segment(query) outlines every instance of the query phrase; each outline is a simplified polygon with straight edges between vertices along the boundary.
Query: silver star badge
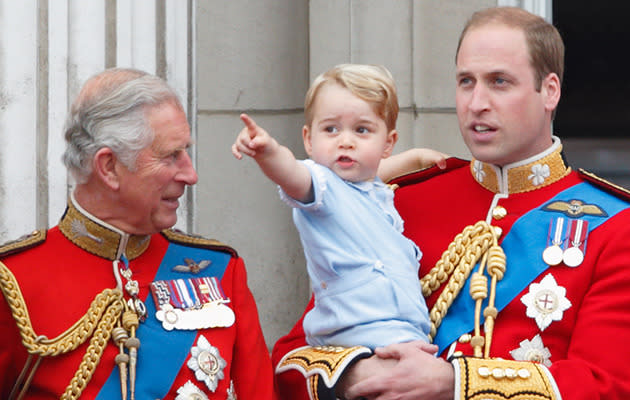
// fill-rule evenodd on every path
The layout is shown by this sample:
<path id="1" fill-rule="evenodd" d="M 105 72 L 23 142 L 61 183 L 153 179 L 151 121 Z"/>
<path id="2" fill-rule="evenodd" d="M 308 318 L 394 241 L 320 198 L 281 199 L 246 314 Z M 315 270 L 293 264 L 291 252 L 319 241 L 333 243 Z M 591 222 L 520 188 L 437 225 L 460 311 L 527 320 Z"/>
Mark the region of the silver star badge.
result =
<path id="1" fill-rule="evenodd" d="M 230 386 L 227 391 L 227 399 L 225 400 L 237 400 L 237 397 L 236 392 L 234 386 L 234 382 L 232 381 L 230 381 Z"/>
<path id="2" fill-rule="evenodd" d="M 550 360 L 551 354 L 548 348 L 544 346 L 541 336 L 537 334 L 531 341 L 526 339 L 520 342 L 520 347 L 511 351 L 510 352 L 514 360 L 521 361 L 531 361 L 540 363 L 548 367 L 552 364 Z"/>
<path id="3" fill-rule="evenodd" d="M 532 283 L 529 288 L 529 292 L 521 297 L 521 302 L 527 306 L 526 316 L 534 319 L 542 332 L 554 321 L 561 321 L 564 311 L 571 307 L 571 303 L 566 297 L 566 288 L 558 286 L 552 274 L 548 274 L 538 283 Z"/>
<path id="4" fill-rule="evenodd" d="M 204 336 L 200 335 L 196 346 L 191 348 L 191 357 L 186 364 L 193 370 L 197 379 L 205 383 L 208 388 L 213 392 L 216 390 L 219 381 L 224 378 L 223 370 L 227 364 L 225 360 L 220 356 L 219 351 L 216 347 L 212 346 Z"/>
<path id="5" fill-rule="evenodd" d="M 189 380 L 184 385 L 177 389 L 178 396 L 174 400 L 208 400 L 208 396 Z"/>

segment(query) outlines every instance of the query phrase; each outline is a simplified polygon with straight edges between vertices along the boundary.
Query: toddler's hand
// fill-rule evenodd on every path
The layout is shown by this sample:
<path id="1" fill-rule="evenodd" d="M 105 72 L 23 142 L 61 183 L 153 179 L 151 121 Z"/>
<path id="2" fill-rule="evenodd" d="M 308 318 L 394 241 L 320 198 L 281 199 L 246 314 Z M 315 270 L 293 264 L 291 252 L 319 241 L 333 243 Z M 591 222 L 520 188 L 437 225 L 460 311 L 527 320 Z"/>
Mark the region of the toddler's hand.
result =
<path id="1" fill-rule="evenodd" d="M 241 159 L 243 154 L 247 155 L 254 158 L 263 154 L 272 146 L 277 142 L 263 129 L 256 124 L 254 120 L 244 113 L 239 116 L 245 125 L 245 126 L 238 135 L 235 142 L 232 146 L 232 153 L 237 159 Z"/>

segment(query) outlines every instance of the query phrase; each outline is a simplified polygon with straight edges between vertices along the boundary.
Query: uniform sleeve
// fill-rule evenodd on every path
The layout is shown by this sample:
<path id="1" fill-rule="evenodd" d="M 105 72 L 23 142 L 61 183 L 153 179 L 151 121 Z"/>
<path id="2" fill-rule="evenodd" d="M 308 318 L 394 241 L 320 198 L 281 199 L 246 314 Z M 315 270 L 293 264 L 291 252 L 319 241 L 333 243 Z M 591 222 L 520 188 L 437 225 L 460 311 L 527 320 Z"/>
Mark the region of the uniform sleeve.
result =
<path id="1" fill-rule="evenodd" d="M 630 359 L 630 282 L 630 246 L 627 241 L 630 236 L 630 210 L 625 210 L 590 234 L 587 243 L 587 254 L 596 256 L 596 264 L 589 288 L 580 305 L 577 321 L 573 328 L 566 360 L 555 360 L 549 368 L 564 399 L 579 400 L 591 400 L 602 399 L 613 400 L 630 399 L 630 369 L 627 364 Z"/>
<path id="2" fill-rule="evenodd" d="M 27 358 L 27 353 L 25 348 L 22 344 L 18 328 L 5 297 L 4 292 L 2 292 L 2 297 L 0 297 L 0 399 L 7 399 Z"/>
<path id="3" fill-rule="evenodd" d="M 308 400 L 307 382 L 305 378 L 301 373 L 294 369 L 290 369 L 275 375 L 275 384 L 278 395 L 281 400 Z M 280 338 L 273 347 L 272 356 L 272 362 L 275 369 L 284 356 L 294 350 L 307 345 L 303 328 L 303 320 L 306 313 L 313 307 L 314 299 L 312 296 L 304 313 L 300 319 L 288 334 Z"/>
<path id="4" fill-rule="evenodd" d="M 0 398 L 7 399 L 24 363 L 26 355 L 26 351 L 20 342 L 15 321 L 12 317 L 8 306 L 3 296 L 0 300 L 0 394 Z"/>
<path id="5" fill-rule="evenodd" d="M 233 285 L 232 300 L 237 323 L 237 335 L 234 352 L 232 368 L 232 375 L 236 378 L 234 382 L 237 395 L 239 400 L 262 399 L 276 399 L 273 388 L 273 375 L 269 352 L 264 339 L 254 298 L 247 284 L 247 277 L 243 259 L 237 258 L 232 261 Z"/>

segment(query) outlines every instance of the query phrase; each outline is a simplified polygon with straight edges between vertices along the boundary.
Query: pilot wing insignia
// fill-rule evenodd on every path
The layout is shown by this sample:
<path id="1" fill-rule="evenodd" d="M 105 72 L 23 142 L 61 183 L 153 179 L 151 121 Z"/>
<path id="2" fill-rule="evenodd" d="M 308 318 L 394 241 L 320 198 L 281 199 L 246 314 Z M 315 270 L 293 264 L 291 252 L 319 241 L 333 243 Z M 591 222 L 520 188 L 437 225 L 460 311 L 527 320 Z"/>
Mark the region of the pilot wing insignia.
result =
<path id="1" fill-rule="evenodd" d="M 550 202 L 543 206 L 541 210 L 552 212 L 559 212 L 571 218 L 579 218 L 585 215 L 600 217 L 607 217 L 608 215 L 602 208 L 595 204 L 586 204 L 581 200 L 574 199 L 569 201 L 564 201 L 558 200 Z"/>
<path id="2" fill-rule="evenodd" d="M 211 260 L 203 260 L 197 263 L 193 260 L 189 258 L 184 258 L 185 265 L 176 265 L 172 270 L 177 272 L 190 273 L 196 274 L 207 267 L 211 264 Z"/>

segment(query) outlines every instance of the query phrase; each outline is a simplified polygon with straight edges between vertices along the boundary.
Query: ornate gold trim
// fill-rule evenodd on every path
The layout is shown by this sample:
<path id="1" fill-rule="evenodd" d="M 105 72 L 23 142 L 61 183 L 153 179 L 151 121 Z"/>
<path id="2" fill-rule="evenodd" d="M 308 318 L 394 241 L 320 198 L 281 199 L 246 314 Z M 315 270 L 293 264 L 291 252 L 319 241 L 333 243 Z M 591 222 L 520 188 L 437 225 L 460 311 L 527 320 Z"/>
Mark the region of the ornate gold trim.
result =
<path id="1" fill-rule="evenodd" d="M 161 231 L 162 235 L 170 242 L 206 248 L 210 248 L 216 250 L 230 253 L 235 256 L 237 256 L 236 250 L 226 244 L 214 239 L 208 239 L 201 236 L 188 234 L 176 229 L 171 228 Z"/>
<path id="2" fill-rule="evenodd" d="M 464 400 L 483 400 L 487 399 L 500 400 L 557 400 L 561 397 L 549 371 L 539 363 L 497 359 L 466 357 L 460 357 L 452 360 L 455 370 L 456 381 L 455 386 L 456 394 L 455 399 Z"/>
<path id="3" fill-rule="evenodd" d="M 95 217 L 86 215 L 82 212 L 70 201 L 68 204 L 66 211 L 59 224 L 59 228 L 65 237 L 77 246 L 91 253 L 112 261 L 118 259 L 122 252 L 120 247 L 125 245 L 124 241 L 126 240 L 126 244 L 124 252 L 128 260 L 132 260 L 140 256 L 148 247 L 150 243 L 150 235 L 130 235 L 116 231 L 98 221 Z"/>
<path id="4" fill-rule="evenodd" d="M 470 169 L 473 176 L 478 183 L 494 193 L 510 193 L 508 194 L 521 193 L 536 190 L 556 182 L 566 176 L 571 172 L 571 168 L 566 165 L 562 156 L 562 146 L 558 144 L 557 148 L 550 153 L 539 158 L 535 158 L 529 163 L 512 167 L 508 166 L 502 168 L 475 160 L 470 163 Z M 538 170 L 538 176 L 533 170 Z M 503 183 L 508 187 L 501 187 Z"/>
<path id="5" fill-rule="evenodd" d="M 348 348 L 328 346 L 319 346 L 317 347 L 305 346 L 287 353 L 281 360 L 276 368 L 276 373 L 280 373 L 292 369 L 299 371 L 306 378 L 315 375 L 320 375 L 324 383 L 328 388 L 332 388 L 346 368 L 350 363 L 359 357 L 372 354 L 372 352 L 369 348 L 361 346 L 356 346 Z"/>
<path id="6" fill-rule="evenodd" d="M 46 240 L 47 232 L 46 230 L 36 230 L 29 234 L 25 235 L 15 240 L 5 243 L 0 246 L 0 257 L 2 257 L 27 249 L 45 241 Z"/>

